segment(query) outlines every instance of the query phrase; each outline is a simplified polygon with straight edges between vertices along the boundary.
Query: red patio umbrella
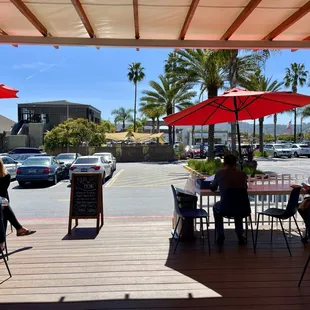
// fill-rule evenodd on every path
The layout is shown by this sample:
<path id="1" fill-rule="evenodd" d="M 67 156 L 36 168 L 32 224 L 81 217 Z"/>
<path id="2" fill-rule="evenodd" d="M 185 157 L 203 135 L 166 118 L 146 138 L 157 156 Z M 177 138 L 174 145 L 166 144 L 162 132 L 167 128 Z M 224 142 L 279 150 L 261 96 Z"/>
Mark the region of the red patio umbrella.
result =
<path id="1" fill-rule="evenodd" d="M 168 126 L 204 125 L 208 125 L 213 124 L 229 122 L 237 122 L 237 129 L 239 149 L 239 154 L 241 154 L 240 131 L 238 121 L 243 120 L 251 120 L 288 110 L 301 107 L 310 104 L 310 96 L 300 94 L 291 92 L 263 92 L 249 91 L 244 89 L 234 88 L 217 97 L 213 97 L 177 113 L 165 117 L 164 120 Z"/>
<path id="2" fill-rule="evenodd" d="M 11 88 L 5 85 L 0 83 L 0 99 L 17 98 L 18 98 L 17 95 L 18 90 Z"/>

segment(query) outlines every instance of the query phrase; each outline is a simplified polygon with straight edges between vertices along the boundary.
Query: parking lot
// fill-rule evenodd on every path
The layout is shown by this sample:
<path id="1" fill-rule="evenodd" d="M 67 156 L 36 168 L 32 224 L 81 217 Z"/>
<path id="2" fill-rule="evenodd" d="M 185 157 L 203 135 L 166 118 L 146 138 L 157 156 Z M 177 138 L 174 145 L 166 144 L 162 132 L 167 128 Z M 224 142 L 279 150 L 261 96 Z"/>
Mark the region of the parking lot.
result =
<path id="1" fill-rule="evenodd" d="M 124 216 L 152 216 L 156 217 L 165 216 L 169 216 L 172 214 L 173 206 L 170 184 L 180 187 L 184 187 L 188 173 L 183 167 L 184 163 L 118 163 L 116 171 L 112 179 L 108 180 L 104 186 L 104 204 L 105 216 L 115 217 Z M 39 219 L 67 218 L 69 210 L 70 184 L 69 180 L 62 180 L 57 185 L 47 186 L 43 184 L 39 185 L 31 185 L 24 188 L 18 186 L 16 181 L 12 181 L 9 191 L 12 206 L 18 218 L 25 219 Z M 265 171 L 281 173 L 302 174 L 309 174 L 309 159 L 300 157 L 288 159 L 277 158 L 261 159 L 258 163 L 258 168 Z"/>

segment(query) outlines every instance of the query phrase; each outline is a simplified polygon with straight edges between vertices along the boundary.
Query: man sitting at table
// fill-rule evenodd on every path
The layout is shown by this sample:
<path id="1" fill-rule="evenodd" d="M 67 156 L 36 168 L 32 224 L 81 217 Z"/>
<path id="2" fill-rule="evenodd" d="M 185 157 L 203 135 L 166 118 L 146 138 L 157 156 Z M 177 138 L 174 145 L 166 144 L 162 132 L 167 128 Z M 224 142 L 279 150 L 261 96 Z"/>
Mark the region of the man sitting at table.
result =
<path id="1" fill-rule="evenodd" d="M 227 216 L 227 212 L 231 215 L 236 215 L 240 214 L 238 207 L 242 208 L 241 201 L 232 202 L 224 205 L 220 203 L 226 198 L 226 202 L 228 199 L 228 193 L 235 189 L 247 189 L 247 174 L 241 170 L 237 169 L 237 157 L 231 154 L 229 154 L 224 157 L 224 167 L 216 172 L 214 180 L 210 185 L 210 190 L 215 191 L 219 188 L 221 199 L 221 201 L 215 203 L 213 209 L 215 221 L 215 228 L 218 236 L 217 241 L 218 245 L 222 245 L 225 239 L 224 232 L 223 216 Z M 244 231 L 243 228 L 242 217 L 238 216 L 234 217 L 235 223 L 235 231 L 238 237 L 239 244 L 245 244 L 246 240 L 243 235 Z M 248 197 L 246 194 L 246 200 Z"/>

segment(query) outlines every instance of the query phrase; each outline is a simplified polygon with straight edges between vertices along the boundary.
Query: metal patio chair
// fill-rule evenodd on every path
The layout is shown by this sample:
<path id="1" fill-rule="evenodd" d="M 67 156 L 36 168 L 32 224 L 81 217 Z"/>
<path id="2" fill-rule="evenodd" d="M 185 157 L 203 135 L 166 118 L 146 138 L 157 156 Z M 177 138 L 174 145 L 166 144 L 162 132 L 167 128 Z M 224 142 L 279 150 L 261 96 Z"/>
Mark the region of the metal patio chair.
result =
<path id="1" fill-rule="evenodd" d="M 1 199 L 0 202 L 0 210 L 1 214 L 0 227 L 0 233 L 2 232 L 4 235 L 4 245 L 5 245 L 4 249 L 6 253 L 5 255 L 4 252 L 0 247 L 0 251 L 1 257 L 4 261 L 6 267 L 10 277 L 11 279 L 12 275 L 8 265 L 8 252 L 7 248 L 6 235 L 4 230 L 3 217 L 2 212 Z"/>
<path id="2" fill-rule="evenodd" d="M 273 235 L 273 223 L 274 219 L 278 219 L 280 223 L 283 234 L 290 256 L 292 256 L 290 248 L 284 229 L 282 221 L 285 220 L 292 218 L 294 219 L 296 227 L 297 227 L 299 234 L 302 240 L 302 235 L 295 217 L 295 215 L 297 212 L 300 192 L 301 188 L 293 188 L 290 195 L 288 203 L 286 209 L 284 209 L 270 208 L 262 212 L 259 212 L 258 215 L 256 232 L 255 245 L 255 250 L 257 246 L 257 245 L 260 216 L 262 215 L 269 216 L 271 219 L 271 241 L 272 243 Z"/>
<path id="3" fill-rule="evenodd" d="M 249 198 L 248 193 L 246 188 L 228 188 L 225 192 L 221 201 L 221 213 L 222 217 L 231 220 L 235 218 L 240 218 L 245 219 L 246 229 L 246 243 L 248 240 L 248 224 L 250 224 L 251 235 L 252 239 L 254 254 L 255 252 L 255 243 L 253 225 L 251 214 L 251 210 Z M 215 230 L 215 242 L 217 237 L 216 228 Z"/>
<path id="4" fill-rule="evenodd" d="M 308 259 L 304 267 L 303 272 L 300 279 L 298 286 L 299 288 L 302 282 L 307 269 L 310 261 L 310 254 L 308 258 Z"/>
<path id="5" fill-rule="evenodd" d="M 190 209 L 182 210 L 179 205 L 180 203 L 177 192 L 179 190 L 172 185 L 171 186 L 172 190 L 174 199 L 174 207 L 175 211 L 179 218 L 178 217 L 177 223 L 174 230 L 172 240 L 176 234 L 178 226 L 180 222 L 180 220 L 191 219 L 195 220 L 196 219 L 200 219 L 200 228 L 203 239 L 204 242 L 203 218 L 204 220 L 205 218 L 205 223 L 207 228 L 207 232 L 208 246 L 209 253 L 211 253 L 210 244 L 209 226 L 208 219 L 208 213 L 203 209 Z M 181 230 L 178 235 L 175 247 L 173 253 L 174 255 L 175 253 L 178 245 L 183 232 L 184 225 L 183 224 Z M 187 194 L 182 194 L 183 196 Z M 190 196 L 192 195 L 187 195 Z"/>

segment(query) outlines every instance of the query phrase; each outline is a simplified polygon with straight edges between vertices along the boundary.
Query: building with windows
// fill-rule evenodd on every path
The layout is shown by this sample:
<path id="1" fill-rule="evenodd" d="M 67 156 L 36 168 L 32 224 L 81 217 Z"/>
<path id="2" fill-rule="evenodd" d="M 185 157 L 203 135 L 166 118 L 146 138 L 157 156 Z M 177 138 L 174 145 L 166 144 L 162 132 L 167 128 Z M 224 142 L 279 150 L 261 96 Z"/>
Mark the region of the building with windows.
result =
<path id="1" fill-rule="evenodd" d="M 7 132 L 4 143 L 7 151 L 18 147 L 42 147 L 45 132 L 62 123 L 69 118 L 84 118 L 91 122 L 99 123 L 101 120 L 101 111 L 88 104 L 83 104 L 75 103 L 64 100 L 58 101 L 50 101 L 42 102 L 22 103 L 18 104 L 18 122 L 13 125 L 11 130 Z"/>
<path id="2" fill-rule="evenodd" d="M 99 123 L 101 119 L 101 111 L 88 104 L 73 103 L 65 100 L 58 101 L 35 102 L 31 103 L 22 103 L 18 104 L 18 121 L 21 125 L 25 123 L 39 123 L 44 124 L 44 130 L 49 130 L 63 122 L 69 118 L 84 118 L 95 123 Z"/>

